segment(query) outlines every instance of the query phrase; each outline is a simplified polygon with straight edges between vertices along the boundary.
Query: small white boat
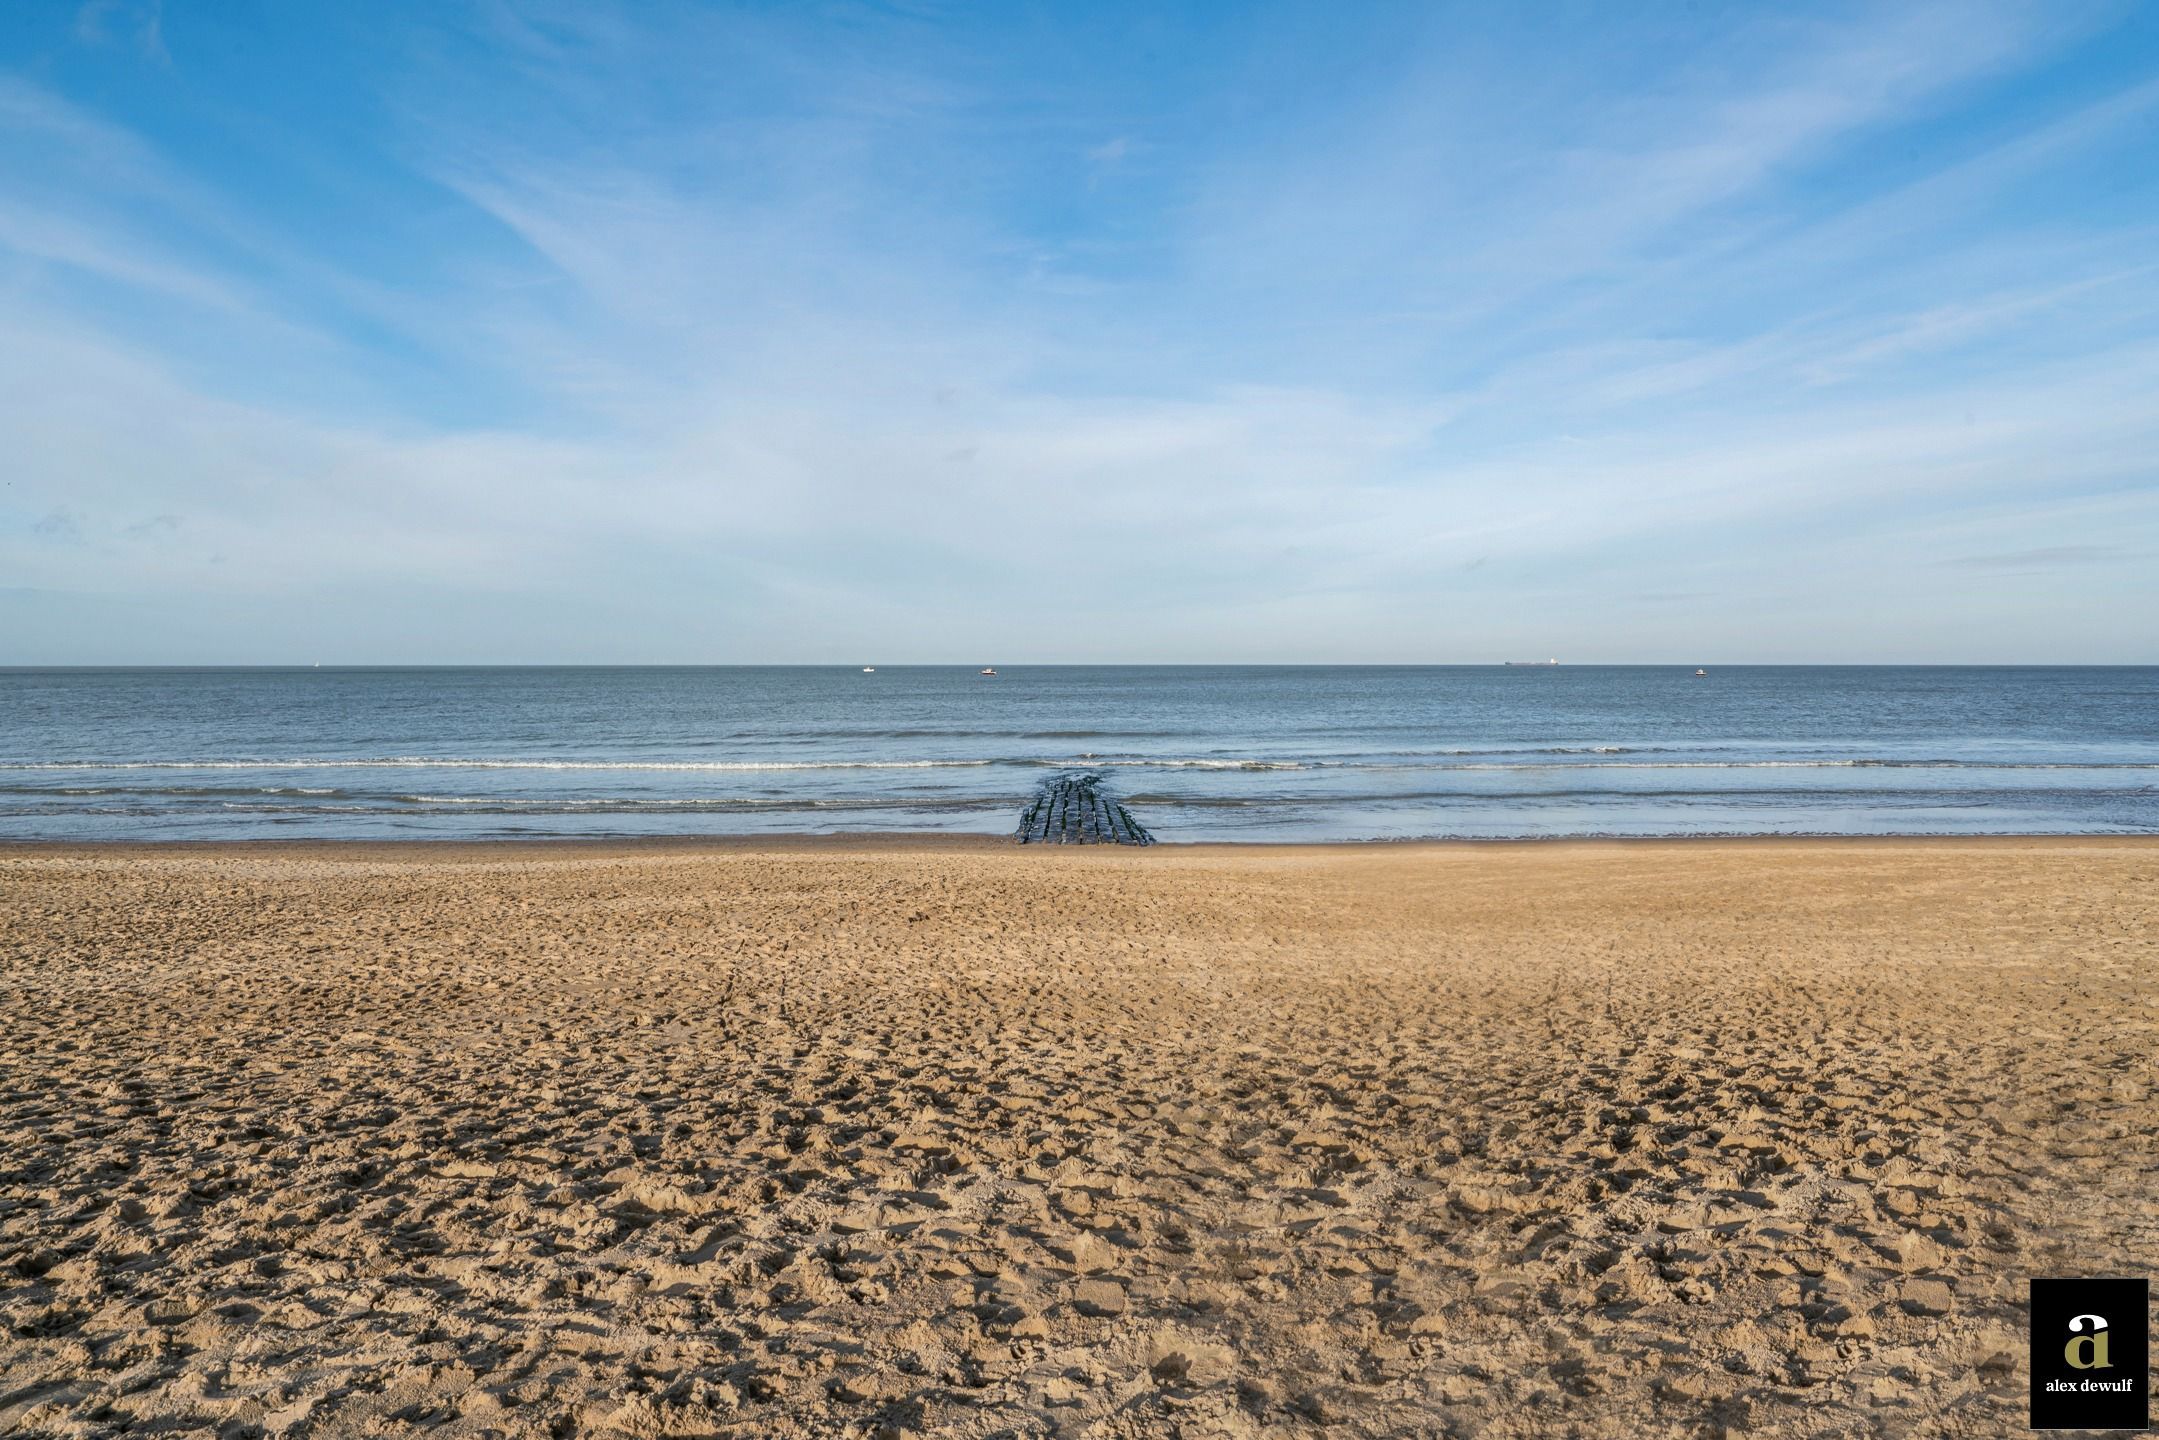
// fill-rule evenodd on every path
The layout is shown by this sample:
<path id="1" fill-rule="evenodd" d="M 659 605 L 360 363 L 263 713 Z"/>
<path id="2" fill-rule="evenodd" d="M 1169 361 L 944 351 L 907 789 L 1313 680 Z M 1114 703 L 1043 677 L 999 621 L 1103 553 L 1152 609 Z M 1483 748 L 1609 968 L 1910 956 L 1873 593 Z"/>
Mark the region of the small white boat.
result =
<path id="1" fill-rule="evenodd" d="M 862 668 L 862 673 L 868 674 L 875 673 L 875 666 L 866 666 Z"/>
<path id="2" fill-rule="evenodd" d="M 997 670 L 993 667 L 985 667 L 977 673 L 982 676 L 994 677 L 998 674 Z"/>
<path id="3" fill-rule="evenodd" d="M 1694 678 L 1706 678 L 1706 670 L 1698 667 L 1694 672 Z"/>

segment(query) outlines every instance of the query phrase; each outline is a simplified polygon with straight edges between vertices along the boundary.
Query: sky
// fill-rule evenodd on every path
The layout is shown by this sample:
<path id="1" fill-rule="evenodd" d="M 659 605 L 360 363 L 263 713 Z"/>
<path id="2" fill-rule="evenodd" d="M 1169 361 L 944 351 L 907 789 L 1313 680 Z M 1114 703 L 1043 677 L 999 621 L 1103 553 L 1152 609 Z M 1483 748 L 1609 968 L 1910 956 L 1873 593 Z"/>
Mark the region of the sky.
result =
<path id="1" fill-rule="evenodd" d="M 2159 663 L 2159 7 L 2147 4 L 1135 4 L 222 3 L 99 0 L 0 6 L 0 664 L 1402 662 Z"/>

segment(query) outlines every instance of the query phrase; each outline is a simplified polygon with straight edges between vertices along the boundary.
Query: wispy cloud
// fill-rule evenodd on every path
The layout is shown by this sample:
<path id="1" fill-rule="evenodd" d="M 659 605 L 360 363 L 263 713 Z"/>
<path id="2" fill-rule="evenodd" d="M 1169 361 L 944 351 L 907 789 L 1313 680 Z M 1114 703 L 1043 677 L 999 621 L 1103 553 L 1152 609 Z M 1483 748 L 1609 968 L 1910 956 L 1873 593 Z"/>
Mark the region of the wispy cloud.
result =
<path id="1" fill-rule="evenodd" d="M 81 539 L 80 527 L 72 512 L 63 507 L 49 512 L 30 525 L 30 534 L 45 540 L 66 543 L 75 543 Z"/>
<path id="2" fill-rule="evenodd" d="M 1955 567 L 1991 571 L 2011 571 L 2022 572 L 2060 567 L 2115 562 L 2128 558 L 2129 553 L 2114 545 L 2072 544 L 2039 547 L 2004 553 L 1955 557 L 1937 563 Z"/>
<path id="3" fill-rule="evenodd" d="M 2158 204 L 2103 181 L 2153 157 L 2143 117 L 2159 83 L 2086 66 L 2119 12 L 2000 5 L 1601 20 L 1568 43 L 1500 19 L 1378 12 L 1322 45 L 1293 16 L 1185 37 L 1196 60 L 1134 74 L 1107 18 L 1027 21 L 585 6 L 387 10 L 363 33 L 299 19 L 261 61 L 313 66 L 338 103 L 241 88 L 221 131 L 190 128 L 174 99 L 94 105 L 67 66 L 117 66 L 146 14 L 180 84 L 224 54 L 194 12 L 94 8 L 0 89 L 0 414 L 16 458 L 0 501 L 0 570 L 20 589 L 198 606 L 222 658 L 256 658 L 328 628 L 374 656 L 394 638 L 438 658 L 945 658 L 1480 658 L 1568 633 L 1571 656 L 1706 653 L 1724 632 L 1791 659 L 1852 656 L 1831 622 L 1871 593 L 1912 609 L 1892 648 L 1949 633 L 1933 617 L 2023 594 L 1990 643 L 2046 654 L 2049 625 L 2153 589 L 2121 556 L 2159 545 Z M 121 628 L 66 640 L 129 659 Z M 1034 23 L 1102 28 L 1045 48 Z M 242 595 L 278 601 L 242 626 L 225 607 Z M 1359 75 L 1356 87 L 1300 80 L 1313 67 Z M 2117 658 L 2159 653 L 2148 627 Z"/>
<path id="4" fill-rule="evenodd" d="M 131 44 L 145 57 L 163 64 L 171 63 L 162 36 L 163 12 L 162 0 L 86 0 L 75 13 L 74 30 L 76 37 L 86 43 L 99 45 L 122 39 Z"/>

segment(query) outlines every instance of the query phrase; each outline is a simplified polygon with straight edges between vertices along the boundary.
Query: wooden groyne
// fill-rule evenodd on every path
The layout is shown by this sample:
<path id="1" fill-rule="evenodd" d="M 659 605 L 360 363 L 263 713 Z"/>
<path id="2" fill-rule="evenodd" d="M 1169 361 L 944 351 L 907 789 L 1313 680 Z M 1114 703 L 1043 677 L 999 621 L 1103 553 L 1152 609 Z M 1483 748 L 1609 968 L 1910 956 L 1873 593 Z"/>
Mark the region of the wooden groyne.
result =
<path id="1" fill-rule="evenodd" d="M 1101 792 L 1102 776 L 1089 773 L 1062 774 L 1044 783 L 1041 792 L 1021 816 L 1018 832 L 1021 843 L 1089 843 L 1147 845 L 1154 843 L 1153 837 L 1123 806 Z"/>

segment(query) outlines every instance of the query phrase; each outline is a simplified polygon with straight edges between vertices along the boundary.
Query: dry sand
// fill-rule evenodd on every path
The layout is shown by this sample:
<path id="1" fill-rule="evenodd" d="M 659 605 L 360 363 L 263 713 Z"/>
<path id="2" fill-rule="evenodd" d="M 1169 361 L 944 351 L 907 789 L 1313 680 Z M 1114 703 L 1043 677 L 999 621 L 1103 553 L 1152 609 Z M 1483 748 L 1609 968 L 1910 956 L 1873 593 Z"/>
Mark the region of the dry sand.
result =
<path id="1" fill-rule="evenodd" d="M 2023 1430 L 2026 1276 L 2149 1272 L 2159 1248 L 2152 1054 L 2159 1017 L 2159 846 L 2131 841 L 1880 842 L 1043 851 L 971 846 L 255 848 L 0 852 L 0 1433 L 367 1435 L 951 1435 L 1999 1436 Z"/>

